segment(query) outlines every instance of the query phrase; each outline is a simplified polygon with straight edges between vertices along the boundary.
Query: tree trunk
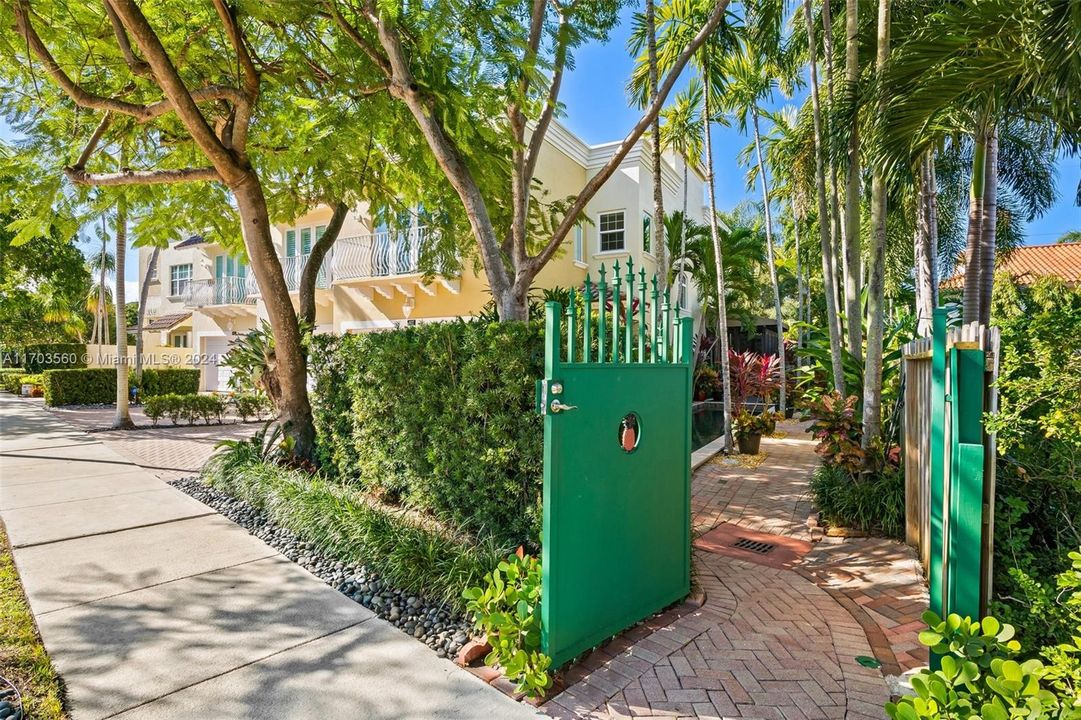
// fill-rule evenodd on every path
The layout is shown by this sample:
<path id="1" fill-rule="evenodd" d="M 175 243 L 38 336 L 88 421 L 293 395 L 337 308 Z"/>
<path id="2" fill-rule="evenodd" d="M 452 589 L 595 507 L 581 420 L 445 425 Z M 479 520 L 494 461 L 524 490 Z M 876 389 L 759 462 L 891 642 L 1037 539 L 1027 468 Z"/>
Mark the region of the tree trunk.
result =
<path id="1" fill-rule="evenodd" d="M 723 393 L 725 451 L 731 454 L 734 448 L 733 435 L 733 414 L 729 357 L 729 346 L 727 333 L 726 298 L 722 250 L 718 228 L 711 133 L 711 78 L 709 53 L 705 50 L 703 63 L 704 107 L 704 136 L 709 204 L 709 219 L 715 264 L 718 320 L 717 327 L 721 358 L 721 374 Z"/>
<path id="2" fill-rule="evenodd" d="M 306 361 L 296 314 L 289 296 L 280 261 L 274 248 L 265 198 L 259 179 L 253 170 L 248 170 L 242 180 L 231 188 L 237 203 L 243 237 L 251 265 L 266 307 L 275 342 L 274 370 L 281 387 L 281 399 L 277 409 L 285 434 L 293 441 L 293 453 L 300 457 L 311 457 L 314 443 L 314 431 L 312 413 L 306 387 L 307 375 Z"/>
<path id="3" fill-rule="evenodd" d="M 653 189 L 654 211 L 651 226 L 653 251 L 656 259 L 659 277 L 667 279 L 669 275 L 669 260 L 664 235 L 664 214 L 659 112 L 652 120 L 651 157 L 653 180 Z M 654 0 L 646 0 L 645 11 L 648 35 L 649 95 L 649 104 L 653 103 L 657 97 L 658 78 Z M 647 238 L 643 238 L 644 245 Z"/>
<path id="4" fill-rule="evenodd" d="M 847 153 L 847 167 L 845 201 L 845 231 L 842 238 L 843 242 L 845 273 L 844 281 L 848 350 L 859 360 L 862 356 L 861 302 L 861 272 L 860 197 L 861 193 L 860 182 L 859 134 L 856 109 L 858 101 L 857 88 L 859 77 L 858 48 L 858 0 L 846 0 L 846 92 L 853 109 Z"/>
<path id="5" fill-rule="evenodd" d="M 333 205 L 333 214 L 322 235 L 311 248 L 308 258 L 301 272 L 298 295 L 298 313 L 300 322 L 310 326 L 313 332 L 317 309 L 315 301 L 316 287 L 321 266 L 330 249 L 336 241 L 343 225 L 348 209 L 343 202 L 338 202 Z"/>
<path id="6" fill-rule="evenodd" d="M 825 154 L 830 180 L 830 211 L 832 230 L 832 242 L 833 252 L 831 256 L 835 260 L 844 258 L 845 230 L 842 220 L 842 210 L 839 195 L 839 174 L 835 158 L 836 154 L 832 148 Z M 833 46 L 833 24 L 830 3 L 825 1 L 822 5 L 823 43 L 826 60 L 824 64 L 827 84 L 827 96 L 829 107 L 835 109 L 835 90 L 833 72 L 834 51 Z M 832 131 L 832 118 L 827 116 L 826 120 L 825 136 L 830 139 L 830 146 L 835 135 Z M 838 274 L 836 264 L 834 264 L 831 273 L 835 278 Z"/>
<path id="7" fill-rule="evenodd" d="M 795 244 L 796 264 L 797 294 L 797 322 L 802 323 L 804 318 L 804 284 L 799 231 L 799 218 L 796 212 L 794 201 L 790 199 L 790 207 L 793 219 L 793 227 Z M 797 333 L 797 348 L 802 350 L 803 344 L 803 330 L 801 327 Z M 796 363 L 797 371 L 801 364 L 801 360 L 797 353 Z"/>
<path id="8" fill-rule="evenodd" d="M 116 337 L 116 410 L 113 423 L 114 429 L 134 429 L 134 424 L 130 418 L 129 403 L 129 373 L 127 353 L 128 344 L 125 299 L 125 273 L 128 217 L 126 193 L 121 191 L 117 199 L 115 238 L 116 245 L 115 256 L 115 268 L 116 286 L 114 296 L 116 311 L 115 325 Z M 121 166 L 126 165 L 124 149 L 121 149 Z"/>
<path id="9" fill-rule="evenodd" d="M 996 125 L 988 129 L 984 179 L 979 261 L 980 265 L 979 308 L 978 320 L 985 325 L 989 325 L 990 321 L 996 254 L 997 224 L 998 159 L 998 133 Z"/>
<path id="10" fill-rule="evenodd" d="M 868 292 L 868 323 L 864 378 L 863 429 L 862 446 L 865 452 L 875 447 L 881 438 L 882 365 L 884 312 L 884 282 L 887 211 L 887 192 L 885 174 L 876 165 L 872 174 L 871 238 Z M 890 0 L 879 0 L 877 32 L 876 75 L 881 77 L 889 56 Z M 881 117 L 888 112 L 885 95 L 880 91 L 877 110 Z"/>
<path id="11" fill-rule="evenodd" d="M 980 319 L 980 287 L 981 265 L 980 259 L 981 241 L 981 228 L 983 217 L 982 207 L 984 198 L 986 151 L 986 136 L 981 128 L 974 136 L 974 142 L 966 243 L 965 278 L 963 297 L 963 319 L 965 323 Z"/>
<path id="12" fill-rule="evenodd" d="M 689 165 L 687 158 L 683 158 L 684 162 L 683 177 L 683 188 L 682 221 L 680 225 L 680 251 L 678 272 L 676 279 L 679 292 L 679 302 L 680 310 L 686 312 L 688 303 L 687 296 L 688 283 L 685 276 L 686 243 L 688 218 L 688 195 Z"/>
<path id="13" fill-rule="evenodd" d="M 914 235 L 915 283 L 917 329 L 919 336 L 928 337 L 931 333 L 934 302 L 934 282 L 932 261 L 931 220 L 931 182 L 930 167 L 933 163 L 930 151 L 921 158 L 917 189 L 917 221 Z"/>
<path id="14" fill-rule="evenodd" d="M 141 387 L 143 366 L 143 339 L 147 305 L 151 272 L 151 268 L 156 268 L 160 252 L 160 247 L 154 246 L 141 284 L 138 314 L 138 329 L 136 336 L 135 376 L 138 387 Z"/>
<path id="15" fill-rule="evenodd" d="M 773 295 L 781 378 L 778 401 L 779 411 L 785 414 L 787 394 L 787 367 L 785 354 L 782 311 L 773 240 L 772 217 L 766 170 L 762 152 L 758 110 L 757 105 L 751 107 L 753 122 L 754 138 L 763 198 L 768 263 Z"/>
<path id="16" fill-rule="evenodd" d="M 930 234 L 931 262 L 932 290 L 931 299 L 932 307 L 937 307 L 939 303 L 939 284 L 940 280 L 939 261 L 940 251 L 938 239 L 937 182 L 934 153 L 932 152 L 929 157 L 928 164 L 929 185 L 928 206 L 928 218 Z"/>
<path id="17" fill-rule="evenodd" d="M 838 314 L 836 278 L 833 272 L 834 265 L 832 244 L 828 228 L 829 216 L 827 207 L 822 143 L 822 125 L 817 73 L 817 64 L 813 28 L 813 20 L 810 0 L 804 0 L 804 13 L 809 36 L 809 60 L 811 93 L 814 127 L 816 173 L 816 190 L 818 210 L 818 223 L 821 246 L 822 266 L 831 353 L 831 365 L 835 390 L 844 396 L 845 386 L 841 353 L 842 333 Z"/>

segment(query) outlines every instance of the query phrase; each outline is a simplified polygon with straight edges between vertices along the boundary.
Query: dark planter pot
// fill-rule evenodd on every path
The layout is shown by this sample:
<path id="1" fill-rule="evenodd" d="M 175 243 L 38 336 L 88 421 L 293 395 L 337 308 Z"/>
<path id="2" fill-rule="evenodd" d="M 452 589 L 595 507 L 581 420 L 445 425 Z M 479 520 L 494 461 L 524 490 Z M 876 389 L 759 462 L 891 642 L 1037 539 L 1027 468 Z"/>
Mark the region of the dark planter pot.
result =
<path id="1" fill-rule="evenodd" d="M 790 419 L 794 417 L 795 408 L 791 405 L 788 405 L 785 410 L 785 415 L 786 419 Z"/>
<path id="2" fill-rule="evenodd" d="M 754 455 L 758 454 L 760 449 L 761 434 L 746 434 L 737 437 L 738 448 L 741 454 Z"/>

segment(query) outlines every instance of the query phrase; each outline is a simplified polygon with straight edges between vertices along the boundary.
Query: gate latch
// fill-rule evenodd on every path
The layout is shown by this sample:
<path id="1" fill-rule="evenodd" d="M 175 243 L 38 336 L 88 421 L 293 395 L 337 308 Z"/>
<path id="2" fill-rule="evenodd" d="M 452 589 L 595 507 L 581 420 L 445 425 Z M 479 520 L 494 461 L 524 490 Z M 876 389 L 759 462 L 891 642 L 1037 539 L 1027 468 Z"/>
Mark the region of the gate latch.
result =
<path id="1" fill-rule="evenodd" d="M 567 410 L 576 409 L 576 406 L 568 406 L 563 404 L 557 397 L 563 393 L 563 385 L 559 380 L 539 379 L 536 386 L 536 409 L 539 414 L 544 415 L 551 413 L 554 414 Z M 550 400 L 550 396 L 557 396 Z"/>

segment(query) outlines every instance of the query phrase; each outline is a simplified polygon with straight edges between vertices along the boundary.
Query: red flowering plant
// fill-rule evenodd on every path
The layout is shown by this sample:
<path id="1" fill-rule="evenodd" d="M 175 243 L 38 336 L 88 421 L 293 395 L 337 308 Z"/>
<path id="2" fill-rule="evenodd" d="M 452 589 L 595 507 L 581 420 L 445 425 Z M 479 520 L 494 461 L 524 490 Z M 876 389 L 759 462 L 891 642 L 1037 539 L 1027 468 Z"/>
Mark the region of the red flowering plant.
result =
<path id="1" fill-rule="evenodd" d="M 732 411 L 734 416 L 738 414 L 749 397 L 759 397 L 763 403 L 768 405 L 770 397 L 780 388 L 780 361 L 777 355 L 763 355 L 749 351 L 740 353 L 729 351 L 730 382 L 732 390 Z"/>

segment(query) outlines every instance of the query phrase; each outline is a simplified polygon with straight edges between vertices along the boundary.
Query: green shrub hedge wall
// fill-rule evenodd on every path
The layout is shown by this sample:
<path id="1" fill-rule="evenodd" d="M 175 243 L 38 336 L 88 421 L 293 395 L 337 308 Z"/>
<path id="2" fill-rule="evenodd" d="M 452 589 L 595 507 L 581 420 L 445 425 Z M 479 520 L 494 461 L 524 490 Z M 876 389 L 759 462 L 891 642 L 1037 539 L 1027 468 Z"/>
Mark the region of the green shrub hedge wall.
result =
<path id="1" fill-rule="evenodd" d="M 140 396 L 144 398 L 169 394 L 177 394 L 184 395 L 197 393 L 199 389 L 200 370 L 194 368 L 148 368 L 143 370 L 142 381 L 139 385 Z"/>
<path id="2" fill-rule="evenodd" d="M 87 352 L 86 346 L 81 344 L 39 344 L 26 346 L 22 351 L 21 358 L 26 372 L 34 374 L 52 369 L 85 368 L 86 364 L 84 357 Z"/>
<path id="3" fill-rule="evenodd" d="M 15 394 L 19 394 L 21 390 L 21 378 L 28 373 L 22 368 L 4 368 L 0 370 L 0 390 Z"/>
<path id="4" fill-rule="evenodd" d="M 51 406 L 57 406 L 83 404 L 111 404 L 115 402 L 116 394 L 116 370 L 112 368 L 82 368 L 80 369 L 59 369 L 47 370 L 43 373 L 45 402 Z"/>
<path id="5" fill-rule="evenodd" d="M 543 327 L 539 324 L 435 323 L 394 331 L 339 337 L 316 336 L 310 353 L 316 383 L 313 398 L 321 464 L 330 473 L 347 482 L 353 482 L 391 502 L 399 501 L 428 511 L 441 520 L 479 536 L 489 536 L 503 543 L 539 544 L 543 430 L 541 419 L 534 411 L 534 386 L 543 371 Z"/>

